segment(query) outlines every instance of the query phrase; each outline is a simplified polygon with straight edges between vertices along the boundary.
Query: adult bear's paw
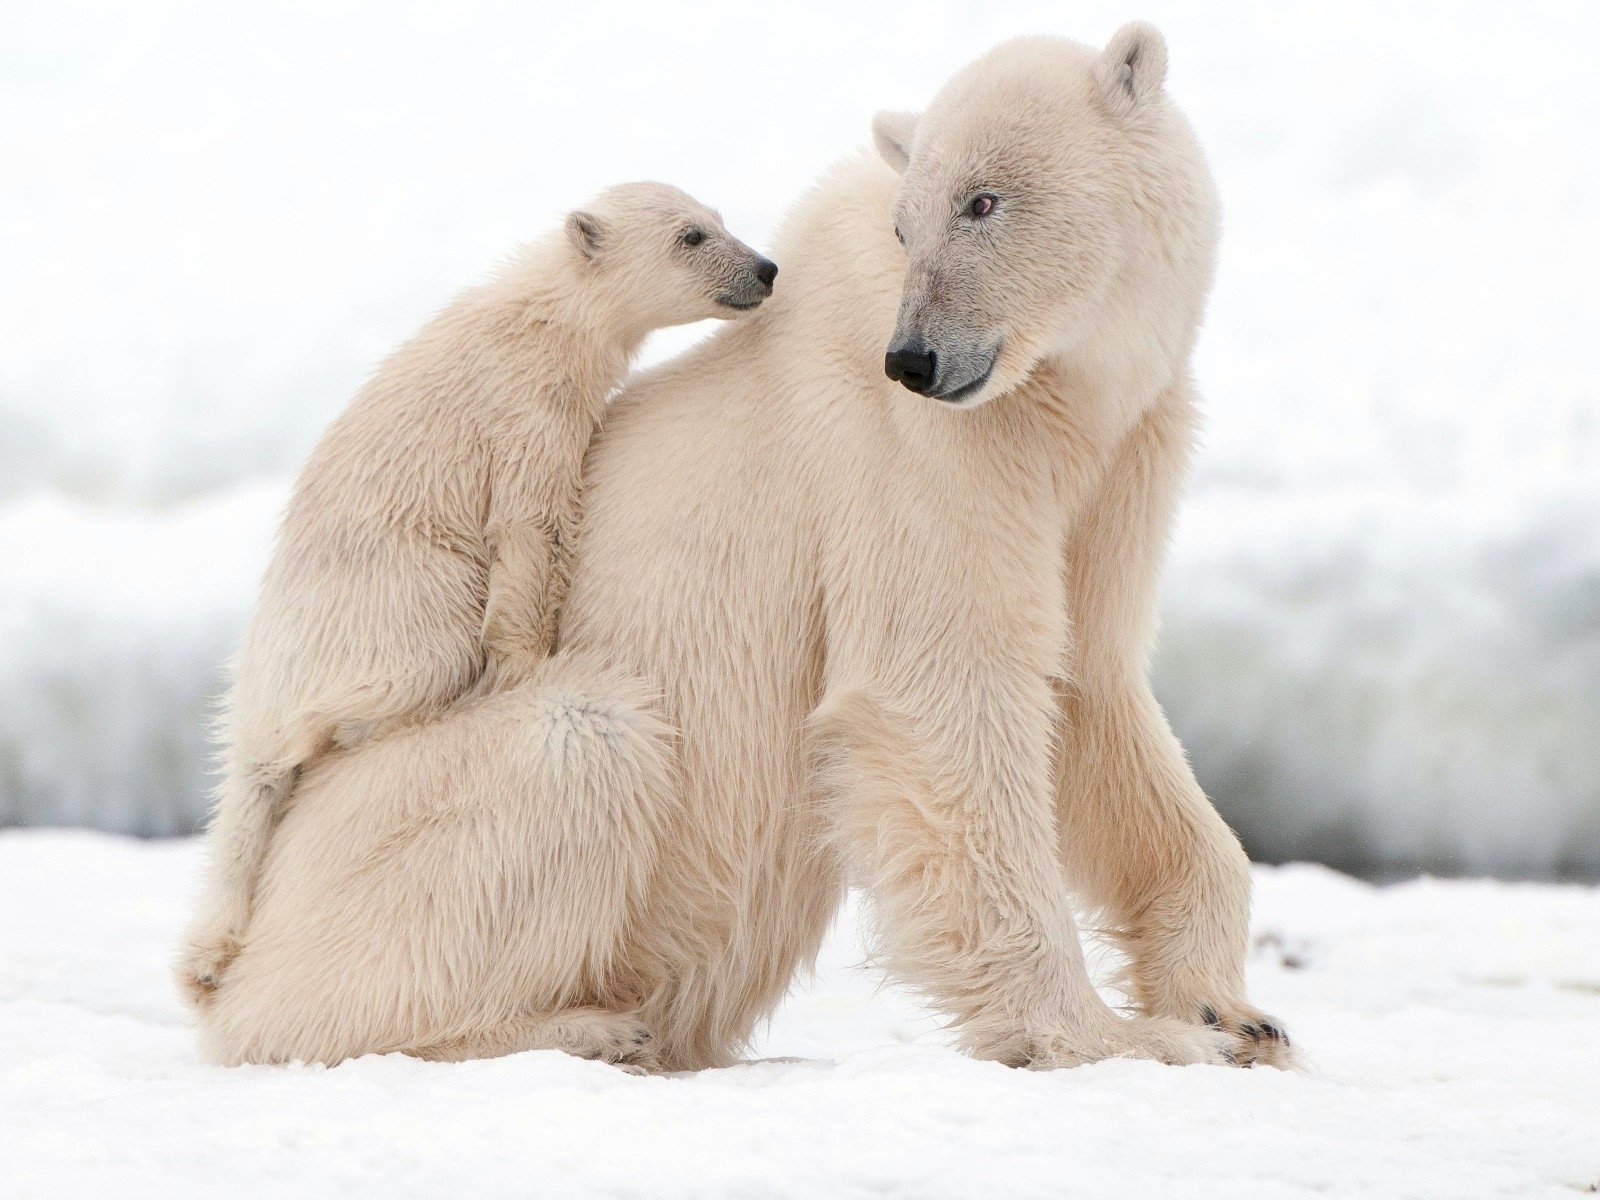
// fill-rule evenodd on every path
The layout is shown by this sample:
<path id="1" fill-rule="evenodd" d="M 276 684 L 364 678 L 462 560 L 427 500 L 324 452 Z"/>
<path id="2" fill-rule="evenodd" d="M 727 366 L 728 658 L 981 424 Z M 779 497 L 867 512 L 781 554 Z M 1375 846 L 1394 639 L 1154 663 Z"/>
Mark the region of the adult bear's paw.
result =
<path id="1" fill-rule="evenodd" d="M 1032 1036 L 1022 1065 L 1041 1070 L 1076 1066 L 1112 1058 L 1146 1059 L 1173 1065 L 1238 1065 L 1236 1039 L 1223 1031 L 1160 1017 L 1132 1017 L 1104 1022 L 1093 1033 L 1078 1030 Z"/>
<path id="2" fill-rule="evenodd" d="M 600 1009 L 586 1008 L 565 1011 L 552 1018 L 548 1028 L 549 1035 L 557 1048 L 577 1057 L 605 1062 L 635 1073 L 650 1073 L 659 1069 L 658 1050 L 652 1031 L 633 1014 L 615 1013 Z"/>
<path id="3" fill-rule="evenodd" d="M 1292 1070 L 1302 1065 L 1282 1022 L 1247 1003 L 1237 987 L 1218 982 L 1215 974 L 1174 972 L 1132 989 L 1134 1011 L 1153 1018 L 1169 1018 L 1219 1031 L 1232 1038 L 1235 1061 L 1241 1066 L 1262 1065 Z"/>
<path id="4" fill-rule="evenodd" d="M 1281 1022 L 1242 1002 L 1201 1003 L 1196 1007 L 1195 1019 L 1200 1024 L 1225 1033 L 1233 1039 L 1235 1056 L 1240 1066 L 1263 1065 L 1283 1069 L 1299 1066 L 1290 1038 Z"/>

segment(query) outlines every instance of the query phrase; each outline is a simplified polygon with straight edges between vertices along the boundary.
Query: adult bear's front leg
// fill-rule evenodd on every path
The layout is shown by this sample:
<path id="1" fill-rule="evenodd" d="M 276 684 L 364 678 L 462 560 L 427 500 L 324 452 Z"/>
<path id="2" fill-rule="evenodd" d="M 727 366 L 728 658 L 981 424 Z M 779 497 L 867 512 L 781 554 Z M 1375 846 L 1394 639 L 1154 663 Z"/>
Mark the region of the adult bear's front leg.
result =
<path id="1" fill-rule="evenodd" d="M 876 691 L 852 689 L 824 702 L 815 718 L 820 777 L 837 807 L 835 818 L 846 857 L 874 903 L 879 953 L 890 975 L 919 988 L 951 1015 L 964 1048 L 979 1057 L 1047 1069 L 1123 1055 L 1179 1063 L 1228 1061 L 1229 1039 L 1209 1030 L 1163 1018 L 1120 1018 L 1102 1001 L 1089 979 L 1056 851 L 1055 820 L 1049 786 L 1051 703 L 1042 679 L 1036 686 L 1019 689 L 998 681 L 971 684 L 955 704 L 929 696 L 921 703 L 893 703 Z"/>
<path id="2" fill-rule="evenodd" d="M 1063 859 L 1072 885 L 1094 905 L 1128 957 L 1131 996 L 1143 1012 L 1223 1029 L 1235 1038 L 1238 1061 L 1288 1065 L 1292 1058 L 1282 1026 L 1245 1000 L 1244 966 L 1249 920 L 1249 864 L 1238 840 L 1206 797 L 1146 680 L 1155 631 L 1155 603 L 1160 564 L 1191 441 L 1193 402 L 1186 384 L 1170 390 L 1129 434 L 1069 537 L 1066 567 L 1067 608 L 1077 637 L 1070 685 L 1061 686 L 1057 797 Z"/>
<path id="3" fill-rule="evenodd" d="M 1283 1025 L 1247 1002 L 1243 969 L 1249 921 L 1249 868 L 1240 843 L 1200 789 L 1154 697 L 1141 685 L 1107 692 L 1084 683 L 1063 696 L 1064 723 L 1059 804 L 1063 852 L 1070 879 L 1101 912 L 1107 928 L 1128 956 L 1127 983 L 1131 997 L 1143 1012 L 1211 1026 L 1234 1036 L 1238 1062 L 1289 1066 L 1293 1057 Z"/>

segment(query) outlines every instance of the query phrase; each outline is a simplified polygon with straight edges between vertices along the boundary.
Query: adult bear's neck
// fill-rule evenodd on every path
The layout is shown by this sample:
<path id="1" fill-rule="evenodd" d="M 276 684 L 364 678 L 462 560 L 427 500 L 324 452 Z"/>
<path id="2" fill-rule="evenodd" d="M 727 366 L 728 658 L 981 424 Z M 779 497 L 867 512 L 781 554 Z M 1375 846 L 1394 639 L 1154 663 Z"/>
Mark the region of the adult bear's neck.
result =
<path id="1" fill-rule="evenodd" d="M 1175 382 L 1187 377 L 1213 276 L 1219 232 L 1218 202 L 1214 183 L 1196 140 L 1175 112 L 1162 140 L 1164 153 L 1148 155 L 1150 177 L 1135 176 L 1128 197 L 1127 257 L 1096 306 L 1093 319 L 1056 354 L 1049 364 L 1068 386 L 1089 395 L 1127 428 Z M 1176 146 L 1189 158 L 1170 162 Z"/>
<path id="2" fill-rule="evenodd" d="M 824 357 L 845 386 L 883 393 L 895 387 L 883 374 L 883 358 L 893 330 L 904 274 L 904 255 L 894 236 L 890 207 L 900 178 L 875 156 L 861 152 L 836 164 L 794 206 L 775 238 L 775 257 L 782 271 L 775 293 L 756 318 L 800 360 Z"/>

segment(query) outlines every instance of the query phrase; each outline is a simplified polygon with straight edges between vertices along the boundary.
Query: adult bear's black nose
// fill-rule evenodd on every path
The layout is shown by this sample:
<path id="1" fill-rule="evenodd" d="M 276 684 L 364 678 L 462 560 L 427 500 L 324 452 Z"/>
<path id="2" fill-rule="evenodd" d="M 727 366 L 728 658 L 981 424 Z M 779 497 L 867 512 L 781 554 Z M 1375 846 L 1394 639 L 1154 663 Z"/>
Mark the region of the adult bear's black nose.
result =
<path id="1" fill-rule="evenodd" d="M 926 394 L 933 388 L 937 367 L 937 355 L 918 343 L 890 349 L 885 358 L 885 373 L 890 379 L 900 383 L 909 390 L 920 395 Z"/>
<path id="2" fill-rule="evenodd" d="M 755 269 L 755 274 L 762 284 L 771 289 L 778 273 L 778 265 L 769 260 L 761 259 Z"/>

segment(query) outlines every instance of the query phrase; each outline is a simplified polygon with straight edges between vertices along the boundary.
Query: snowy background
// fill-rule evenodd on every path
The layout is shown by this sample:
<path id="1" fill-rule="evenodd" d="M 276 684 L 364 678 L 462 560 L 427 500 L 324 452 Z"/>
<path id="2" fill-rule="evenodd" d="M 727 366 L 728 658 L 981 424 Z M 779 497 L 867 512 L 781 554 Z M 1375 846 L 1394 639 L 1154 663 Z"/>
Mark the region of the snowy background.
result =
<path id="1" fill-rule="evenodd" d="M 739 5 L 78 4 L 6 0 L 0 22 L 0 537 L 0 824 L 78 824 L 145 835 L 190 832 L 203 814 L 205 710 L 263 564 L 275 515 L 298 461 L 374 364 L 452 292 L 592 190 L 620 178 L 663 177 L 719 205 L 734 230 L 761 245 L 790 201 L 833 159 L 863 143 L 875 108 L 919 106 L 965 59 L 1014 32 L 1052 31 L 1099 42 L 1132 15 L 1156 20 L 1171 42 L 1170 86 L 1211 151 L 1228 213 L 1220 276 L 1198 365 L 1211 420 L 1166 587 L 1159 688 L 1208 788 L 1260 859 L 1312 859 L 1379 874 L 1433 871 L 1562 878 L 1600 873 L 1600 414 L 1594 346 L 1600 323 L 1600 97 L 1584 64 L 1600 37 L 1600 8 L 1586 4 L 1402 4 L 975 3 Z"/>

